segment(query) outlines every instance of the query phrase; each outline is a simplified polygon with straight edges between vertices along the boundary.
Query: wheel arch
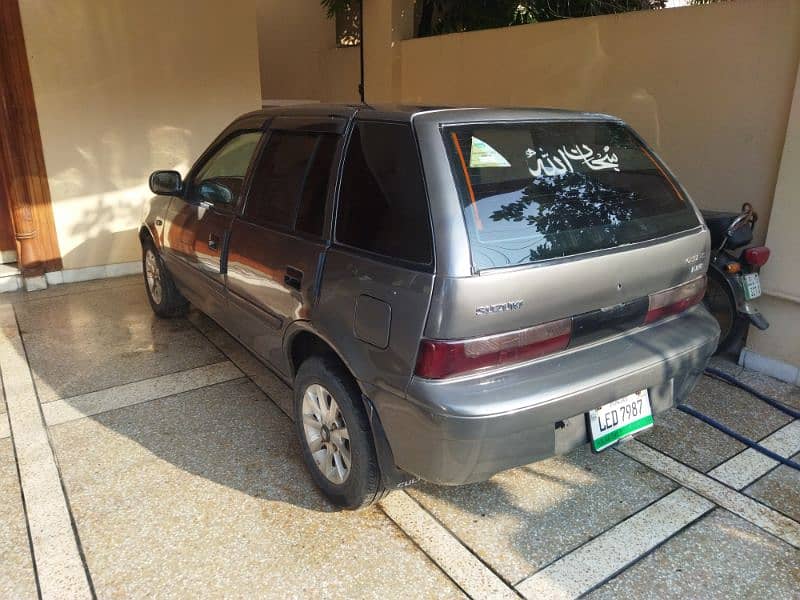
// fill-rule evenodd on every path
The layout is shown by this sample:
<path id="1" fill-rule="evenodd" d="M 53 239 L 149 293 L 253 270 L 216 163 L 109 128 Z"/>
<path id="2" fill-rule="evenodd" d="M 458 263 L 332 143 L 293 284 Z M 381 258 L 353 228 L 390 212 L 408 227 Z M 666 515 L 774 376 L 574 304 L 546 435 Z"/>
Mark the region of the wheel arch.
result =
<path id="1" fill-rule="evenodd" d="M 290 379 L 294 378 L 302 362 L 313 355 L 323 355 L 332 357 L 341 365 L 356 382 L 359 382 L 353 371 L 331 342 L 311 327 L 310 323 L 306 321 L 292 323 L 284 337 L 284 353 L 288 363 Z"/>
<path id="2" fill-rule="evenodd" d="M 156 237 L 148 224 L 142 224 L 139 230 L 138 236 L 140 241 L 140 244 L 144 245 L 148 240 L 158 249 L 159 245 Z"/>

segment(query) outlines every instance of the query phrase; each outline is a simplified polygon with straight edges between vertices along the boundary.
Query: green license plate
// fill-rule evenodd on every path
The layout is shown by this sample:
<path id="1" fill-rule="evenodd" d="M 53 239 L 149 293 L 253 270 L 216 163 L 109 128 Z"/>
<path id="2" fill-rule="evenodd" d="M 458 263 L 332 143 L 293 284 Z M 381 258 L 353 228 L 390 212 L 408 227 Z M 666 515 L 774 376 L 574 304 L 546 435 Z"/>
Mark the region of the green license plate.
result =
<path id="1" fill-rule="evenodd" d="M 590 434 L 592 449 L 597 452 L 605 449 L 624 439 L 653 426 L 653 420 L 648 392 L 646 389 L 626 396 L 589 412 Z"/>

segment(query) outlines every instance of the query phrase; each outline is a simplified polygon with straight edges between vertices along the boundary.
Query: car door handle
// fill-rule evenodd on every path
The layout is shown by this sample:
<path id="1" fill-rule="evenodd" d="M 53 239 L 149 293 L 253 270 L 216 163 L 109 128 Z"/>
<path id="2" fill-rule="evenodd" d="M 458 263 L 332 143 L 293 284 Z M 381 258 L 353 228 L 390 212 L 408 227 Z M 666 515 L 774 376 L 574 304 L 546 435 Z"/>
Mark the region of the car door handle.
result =
<path id="1" fill-rule="evenodd" d="M 287 266 L 286 273 L 284 277 L 284 281 L 286 285 L 300 291 L 302 282 L 303 272 L 291 266 Z"/>
<path id="2" fill-rule="evenodd" d="M 217 250 L 219 249 L 219 245 L 220 239 L 217 235 L 213 233 L 209 235 L 208 241 L 208 245 L 209 249 L 213 250 Z"/>

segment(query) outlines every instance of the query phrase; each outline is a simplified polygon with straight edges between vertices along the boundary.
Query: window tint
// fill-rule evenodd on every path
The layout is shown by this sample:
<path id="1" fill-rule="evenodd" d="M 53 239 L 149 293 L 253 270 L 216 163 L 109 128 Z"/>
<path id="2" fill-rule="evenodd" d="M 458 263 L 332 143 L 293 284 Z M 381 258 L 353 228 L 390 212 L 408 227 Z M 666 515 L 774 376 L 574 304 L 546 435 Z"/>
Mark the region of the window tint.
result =
<path id="1" fill-rule="evenodd" d="M 308 164 L 314 150 L 317 139 L 317 135 L 275 131 L 271 135 L 254 173 L 251 189 L 244 213 L 245 217 L 259 224 L 275 225 L 290 229 L 293 223 L 296 205 L 298 200 Z"/>
<path id="2" fill-rule="evenodd" d="M 229 189 L 231 193 L 231 203 L 235 203 L 241 194 L 244 180 L 255 149 L 262 135 L 260 132 L 248 132 L 236 136 L 227 142 L 203 165 L 194 179 L 193 188 L 196 192 L 203 183 L 208 182 L 219 184 Z"/>
<path id="3" fill-rule="evenodd" d="M 445 131 L 445 142 L 449 149 L 452 171 L 460 186 L 461 201 L 471 243 L 473 265 L 477 270 L 521 264 L 584 253 L 662 237 L 698 226 L 698 220 L 693 210 L 655 160 L 626 127 L 616 123 L 574 122 L 460 126 Z"/>
<path id="4" fill-rule="evenodd" d="M 328 195 L 328 181 L 330 177 L 333 158 L 336 153 L 336 146 L 339 142 L 339 136 L 326 134 L 319 136 L 316 149 L 303 186 L 303 194 L 300 199 L 300 205 L 297 210 L 297 221 L 294 226 L 296 230 L 318 236 L 322 236 L 322 227 L 325 221 L 325 201 Z"/>
<path id="5" fill-rule="evenodd" d="M 336 231 L 337 240 L 348 245 L 395 258 L 427 264 L 432 262 L 432 241 L 426 197 L 415 140 L 409 125 L 361 122 L 354 128 L 348 148 L 341 184 Z"/>

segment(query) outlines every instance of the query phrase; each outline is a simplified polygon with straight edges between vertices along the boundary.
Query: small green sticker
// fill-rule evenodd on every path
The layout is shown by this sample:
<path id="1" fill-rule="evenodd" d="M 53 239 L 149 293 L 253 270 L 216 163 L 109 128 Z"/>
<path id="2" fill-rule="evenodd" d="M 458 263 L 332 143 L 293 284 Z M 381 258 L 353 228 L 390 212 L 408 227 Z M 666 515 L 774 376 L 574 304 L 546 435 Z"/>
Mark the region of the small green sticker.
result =
<path id="1" fill-rule="evenodd" d="M 470 168 L 503 167 L 511 167 L 510 163 L 494 148 L 482 140 L 473 136 L 471 139 Z"/>

